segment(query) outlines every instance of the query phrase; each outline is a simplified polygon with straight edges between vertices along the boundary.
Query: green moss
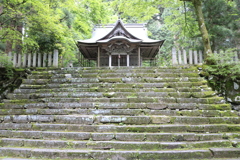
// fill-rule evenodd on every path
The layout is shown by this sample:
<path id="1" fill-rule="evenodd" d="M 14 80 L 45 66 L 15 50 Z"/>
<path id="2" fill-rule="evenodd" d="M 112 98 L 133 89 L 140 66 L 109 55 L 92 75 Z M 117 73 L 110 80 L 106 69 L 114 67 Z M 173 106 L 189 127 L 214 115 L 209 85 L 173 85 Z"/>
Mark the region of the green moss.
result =
<path id="1" fill-rule="evenodd" d="M 39 127 L 35 125 L 37 124 L 33 123 L 31 128 L 34 130 L 40 130 L 40 127 Z"/>
<path id="2" fill-rule="evenodd" d="M 115 96 L 115 92 L 109 92 L 107 93 L 103 93 L 103 96 L 109 98 L 111 98 Z"/>
<path id="3" fill-rule="evenodd" d="M 221 116 L 224 117 L 238 117 L 238 115 L 236 111 L 228 110 L 224 110 L 226 111 L 220 111 Z"/>
<path id="4" fill-rule="evenodd" d="M 30 101 L 28 100 L 30 99 L 22 99 L 20 100 L 10 100 L 10 104 L 11 103 L 24 104 Z"/>
<path id="5" fill-rule="evenodd" d="M 195 98 L 203 98 L 212 97 L 216 95 L 216 92 L 212 91 L 206 91 L 202 92 L 198 92 L 192 93 L 192 96 Z"/>
<path id="6" fill-rule="evenodd" d="M 231 110 L 231 104 L 211 104 L 205 109 L 212 110 Z"/>
<path id="7" fill-rule="evenodd" d="M 15 68 L 13 69 L 17 72 L 22 72 L 26 70 L 23 68 Z"/>
<path id="8" fill-rule="evenodd" d="M 137 93 L 132 93 L 132 94 L 127 96 L 127 98 L 137 98 Z"/>
<path id="9" fill-rule="evenodd" d="M 229 125 L 228 127 L 228 131 L 231 132 L 240 132 L 240 125 L 232 125 L 234 126 Z"/>

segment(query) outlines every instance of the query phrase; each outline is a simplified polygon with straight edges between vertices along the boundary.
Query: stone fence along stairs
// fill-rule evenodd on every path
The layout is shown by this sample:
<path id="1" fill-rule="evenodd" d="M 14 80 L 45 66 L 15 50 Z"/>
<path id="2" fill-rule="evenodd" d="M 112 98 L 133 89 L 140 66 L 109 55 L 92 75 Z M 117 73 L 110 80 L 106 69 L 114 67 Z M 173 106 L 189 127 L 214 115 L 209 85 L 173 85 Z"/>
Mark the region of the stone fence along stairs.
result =
<path id="1" fill-rule="evenodd" d="M 9 93 L 0 106 L 0 139 L 0 159 L 16 158 L 33 159 L 87 159 L 110 160 L 153 160 L 162 159 L 166 160 L 177 159 L 240 159 L 240 121 L 239 112 L 231 109 L 231 105 L 226 103 L 222 97 L 218 97 L 207 85 L 207 81 L 199 77 L 197 68 L 192 67 L 164 68 L 126 68 L 85 68 L 53 69 L 39 68 L 34 70 L 13 93 Z"/>

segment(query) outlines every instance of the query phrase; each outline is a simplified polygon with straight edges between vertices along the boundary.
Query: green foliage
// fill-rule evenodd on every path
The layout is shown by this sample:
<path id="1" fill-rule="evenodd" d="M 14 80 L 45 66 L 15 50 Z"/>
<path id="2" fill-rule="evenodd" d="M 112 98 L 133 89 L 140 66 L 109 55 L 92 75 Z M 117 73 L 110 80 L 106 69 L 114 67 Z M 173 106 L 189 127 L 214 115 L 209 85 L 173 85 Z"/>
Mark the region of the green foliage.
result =
<path id="1" fill-rule="evenodd" d="M 11 61 L 10 57 L 7 56 L 9 55 L 4 54 L 0 54 L 0 67 L 5 67 L 3 68 L 7 67 L 5 68 L 9 67 L 7 68 L 13 67 L 12 61 Z"/>
<path id="2" fill-rule="evenodd" d="M 212 43 L 212 48 L 213 50 L 218 49 L 223 49 L 227 48 L 236 47 L 236 38 L 239 27 L 239 21 L 236 20 L 239 19 L 239 11 L 238 11 L 234 2 L 228 2 L 225 0 L 217 0 L 219 1 L 213 0 L 205 0 L 203 4 L 204 5 L 203 10 L 204 15 L 207 28 L 210 35 L 210 39 Z"/>
<path id="3" fill-rule="evenodd" d="M 107 4 L 101 0 L 60 0 L 62 1 L 56 0 L 3 0 L 0 6 L 0 13 L 1 11 L 0 18 L 1 25 L 0 34 L 1 42 L 10 44 L 11 45 L 1 47 L 3 52 L 6 48 L 9 50 L 14 50 L 17 46 L 21 46 L 21 52 L 27 53 L 39 51 L 43 53 L 48 53 L 56 49 L 60 50 L 60 53 L 65 60 L 64 61 L 70 60 L 70 56 L 74 62 L 77 53 L 77 48 L 75 40 L 89 38 L 94 25 L 100 23 L 107 23 L 109 18 L 108 13 Z"/>
<path id="4" fill-rule="evenodd" d="M 237 79 L 239 79 L 240 75 L 240 61 L 234 61 L 234 57 L 236 56 L 236 51 L 233 49 L 229 49 L 225 51 L 222 51 L 218 54 L 214 54 L 209 57 L 211 61 L 215 62 L 215 65 L 211 65 L 204 67 L 204 72 L 205 72 L 204 76 L 208 79 L 211 86 L 220 93 L 220 94 L 225 95 L 226 91 L 227 91 L 228 87 L 227 83 L 231 82 Z"/>
<path id="5" fill-rule="evenodd" d="M 6 54 L 2 54 L 2 56 L 0 53 L 0 67 L 6 68 L 5 69 L 5 75 L 4 73 L 5 79 L 9 79 L 13 77 L 13 71 L 12 69 L 13 65 L 11 59 L 10 61 L 10 56 L 9 58 Z"/>

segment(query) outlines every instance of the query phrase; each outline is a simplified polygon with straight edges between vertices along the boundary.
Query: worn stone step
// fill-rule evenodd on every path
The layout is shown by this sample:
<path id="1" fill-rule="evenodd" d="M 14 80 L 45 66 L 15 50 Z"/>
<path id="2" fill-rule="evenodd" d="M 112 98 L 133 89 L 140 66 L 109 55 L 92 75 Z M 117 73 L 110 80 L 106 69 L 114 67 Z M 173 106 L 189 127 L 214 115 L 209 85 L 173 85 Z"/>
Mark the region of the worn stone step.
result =
<path id="1" fill-rule="evenodd" d="M 114 140 L 116 141 L 78 141 L 56 140 L 42 140 L 30 139 L 8 138 L 2 138 L 1 142 L 1 146 L 6 146 L 11 147 L 9 146 L 22 147 L 28 147 L 49 148 L 60 148 L 81 149 L 85 149 L 110 150 L 156 150 L 177 149 L 182 149 L 184 148 L 189 149 L 193 148 L 224 147 L 233 147 L 231 141 L 227 140 L 215 140 L 211 141 L 191 142 L 149 142 L 143 141 L 145 142 L 127 141 L 120 141 Z"/>
<path id="2" fill-rule="evenodd" d="M 57 92 L 188 92 L 192 93 L 197 92 L 203 92 L 212 91 L 212 89 L 210 88 L 104 88 L 95 87 L 91 88 L 61 88 L 43 89 L 15 89 L 14 92 L 15 94 L 20 93 L 22 94 L 36 93 Z"/>
<path id="3" fill-rule="evenodd" d="M 231 133 L 238 132 L 240 131 L 240 126 L 235 124 L 210 124 L 198 125 L 176 124 L 160 125 L 155 124 L 155 125 L 151 124 L 145 125 L 127 125 L 105 124 L 99 125 L 91 124 L 93 125 L 71 124 L 67 124 L 35 123 L 1 123 L 0 125 L 0 129 L 3 130 L 38 130 L 47 131 L 45 130 L 54 131 L 64 130 L 68 131 L 89 132 L 149 132 L 153 133 L 158 132 L 165 132 L 169 133 L 178 132 L 184 132 L 205 133 L 207 132 L 212 133 L 227 132 Z"/>
<path id="4" fill-rule="evenodd" d="M 231 110 L 231 105 L 229 104 L 209 104 L 187 103 L 137 103 L 133 103 L 121 102 L 117 103 L 103 102 L 83 102 L 79 103 L 75 102 L 71 103 L 64 102 L 60 103 L 59 102 L 53 103 L 54 102 L 45 103 L 37 102 L 33 103 L 32 104 L 30 100 L 26 101 L 22 100 L 23 101 L 17 100 L 4 100 L 5 103 L 0 103 L 0 109 L 92 109 L 96 109 L 96 112 L 99 109 L 145 109 L 162 110 L 166 110 L 168 114 L 168 110 L 174 110 L 178 111 L 185 110 L 210 110 L 209 112 L 203 112 L 207 115 L 208 114 L 214 113 L 214 110 L 218 110 L 222 112 L 222 113 L 226 112 L 228 113 L 223 115 L 227 116 L 230 116 L 232 111 Z M 184 112 L 182 112 L 182 115 L 184 115 Z"/>
<path id="5" fill-rule="evenodd" d="M 119 141 L 140 141 L 138 142 L 144 141 L 155 142 L 153 141 L 162 142 L 190 142 L 204 141 L 223 140 L 227 140 L 225 139 L 231 140 L 232 144 L 236 146 L 239 142 L 236 138 L 240 137 L 240 133 L 201 133 L 203 134 L 195 133 L 128 133 L 113 133 L 109 132 L 105 133 L 104 132 L 100 133 L 92 132 L 82 132 L 50 131 L 22 131 L 4 130 L 0 130 L 0 137 L 5 138 L 14 138 L 37 139 L 64 139 L 73 140 L 106 141 L 110 141 L 114 140 Z"/>
<path id="6" fill-rule="evenodd" d="M 98 97 L 99 98 L 106 97 L 110 98 L 114 97 L 119 98 L 132 98 L 151 97 L 171 97 L 180 98 L 178 97 L 185 98 L 201 98 L 214 97 L 216 94 L 216 92 L 212 91 L 204 91 L 199 93 L 197 92 L 193 93 L 189 92 L 102 92 L 55 92 L 33 93 L 28 94 L 16 93 L 9 93 L 6 97 L 6 98 L 11 99 L 34 99 L 39 98 L 58 97 L 66 97 L 79 98 L 83 98 L 81 97 L 87 98 L 91 97 L 94 98 Z"/>
<path id="7" fill-rule="evenodd" d="M 155 83 L 125 83 L 115 82 L 120 80 L 113 79 L 108 79 L 109 81 L 106 80 L 106 82 L 98 83 L 69 83 L 59 84 L 59 83 L 36 85 L 38 84 L 22 84 L 20 85 L 20 89 L 37 89 L 56 88 L 96 88 L 94 87 L 103 88 L 183 88 L 181 87 L 188 88 L 208 88 L 207 83 L 206 81 L 198 82 L 175 82 L 167 83 L 169 82 Z"/>
<path id="8" fill-rule="evenodd" d="M 164 110 L 154 110 L 157 109 L 161 109 L 160 106 L 155 106 L 153 105 L 152 107 L 148 106 L 146 106 L 150 109 L 120 109 L 116 108 L 112 109 L 111 108 L 105 109 L 93 109 L 89 108 L 85 109 L 77 108 L 79 109 L 62 109 L 61 107 L 54 109 L 42 109 L 38 108 L 20 109 L 0 109 L 0 115 L 38 115 L 36 114 L 43 115 L 69 115 L 73 114 L 82 115 L 127 115 L 131 116 L 142 115 L 150 115 L 181 116 L 189 116 L 210 117 L 239 117 L 240 113 L 236 111 L 224 110 L 226 111 L 214 110 L 183 110 L 179 111 L 175 110 L 166 110 L 164 107 Z"/>
<path id="9" fill-rule="evenodd" d="M 69 73 L 71 74 L 65 73 L 56 73 L 51 75 L 50 73 L 46 74 L 46 72 L 43 73 L 39 72 L 39 74 L 35 74 L 31 75 L 28 76 L 28 79 L 46 79 L 55 78 L 53 79 L 62 78 L 103 78 L 112 77 L 119 78 L 117 77 L 136 78 L 134 77 L 139 78 L 143 77 L 146 78 L 180 78 L 180 77 L 186 80 L 191 78 L 200 80 L 201 79 L 198 74 L 199 73 L 192 72 L 194 73 L 181 73 L 183 72 L 175 73 L 159 72 L 155 73 L 151 72 L 153 73 L 124 73 L 126 72 L 120 73 L 116 72 L 110 73 L 100 73 L 102 72 L 88 73 L 81 72 L 75 73 Z"/>
<path id="10" fill-rule="evenodd" d="M 75 150 L 67 149 L 69 150 L 53 149 L 48 149 L 26 148 L 15 148 L 6 147 L 0 148 L 0 152 L 1 152 L 3 156 L 9 156 L 30 157 L 53 158 L 58 157 L 63 158 L 94 159 L 104 160 L 109 159 L 146 159 L 170 159 L 168 160 L 175 159 L 206 159 L 219 158 L 221 155 L 221 158 L 238 158 L 240 149 L 238 148 L 214 148 L 206 149 L 184 150 L 176 150 L 154 151 L 110 151 L 88 150 Z"/>
<path id="11" fill-rule="evenodd" d="M 154 83 L 159 82 L 157 83 L 164 82 L 196 82 L 203 81 L 203 79 L 198 77 L 194 78 L 182 77 L 184 78 L 174 78 L 170 77 L 162 78 L 150 78 L 152 77 L 137 78 L 127 77 L 129 78 L 114 77 L 116 78 L 110 77 L 112 78 L 61 78 L 43 79 L 23 79 L 23 84 L 30 84 L 37 85 L 53 83 L 61 83 L 59 84 L 66 83 L 96 83 L 100 82 L 117 83 Z"/>
<path id="12" fill-rule="evenodd" d="M 96 115 L 10 115 L 6 116 L 0 116 L 0 120 L 4 123 L 28 123 L 35 122 L 48 123 L 52 122 L 52 123 L 75 124 L 85 124 L 89 125 L 91 124 L 112 123 L 116 123 L 140 125 L 145 124 L 240 124 L 240 117 L 196 117 L 190 116 L 192 117 L 182 116 L 159 116 L 155 115 L 149 116 L 145 115 L 141 116 L 116 116 L 118 115 L 113 116 L 105 115 L 106 116 Z"/>
<path id="13" fill-rule="evenodd" d="M 117 98 L 113 98 L 107 96 L 112 96 L 107 93 L 105 97 L 99 98 L 94 98 L 96 97 L 90 98 L 86 98 L 80 97 L 76 98 L 54 97 L 47 98 L 27 99 L 4 99 L 3 102 L 6 103 L 21 103 L 19 104 L 26 103 L 35 103 L 39 102 L 50 103 L 80 103 L 84 102 L 101 103 L 129 103 L 133 104 L 138 103 L 164 103 L 162 104 L 169 103 L 174 103 L 185 104 L 189 103 L 190 104 L 194 103 L 199 104 L 225 104 L 225 101 L 223 97 L 218 97 L 216 96 L 208 98 L 177 98 L 171 97 L 167 98 L 163 97 L 143 97 L 137 98 L 139 97 L 135 97 Z"/>

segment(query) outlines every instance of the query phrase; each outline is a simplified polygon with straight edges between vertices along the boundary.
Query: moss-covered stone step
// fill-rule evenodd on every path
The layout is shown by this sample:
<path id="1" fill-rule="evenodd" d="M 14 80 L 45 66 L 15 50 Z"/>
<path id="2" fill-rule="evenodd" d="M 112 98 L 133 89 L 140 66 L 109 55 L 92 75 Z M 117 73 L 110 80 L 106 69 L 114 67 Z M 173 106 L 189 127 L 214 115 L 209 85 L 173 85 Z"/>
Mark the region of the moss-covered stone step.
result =
<path id="1" fill-rule="evenodd" d="M 181 132 L 207 133 L 206 132 L 212 133 L 227 132 L 229 133 L 240 132 L 240 126 L 236 124 L 208 124 L 198 125 L 176 124 L 171 124 L 165 125 L 161 124 L 161 125 L 157 124 L 139 125 L 132 125 L 100 124 L 96 125 L 94 124 L 90 125 L 72 124 L 65 124 L 43 123 L 1 123 L 0 126 L 0 130 L 38 130 L 47 131 L 45 130 L 54 131 L 60 131 L 64 130 L 68 131 L 87 132 L 142 132 L 149 132 L 153 133 L 158 132 L 166 132 L 168 133 Z"/>
<path id="2" fill-rule="evenodd" d="M 30 123 L 32 122 L 51 123 L 76 124 L 84 124 L 88 125 L 92 124 L 113 123 L 132 124 L 136 125 L 149 124 L 240 124 L 240 117 L 196 117 L 190 116 L 192 117 L 186 116 L 161 116 L 155 115 L 149 116 L 145 115 L 141 116 L 140 115 L 136 116 L 124 116 L 96 115 L 10 115 L 6 116 L 0 116 L 0 120 L 4 123 Z"/>
<path id="3" fill-rule="evenodd" d="M 98 83 L 99 81 L 99 79 L 97 78 L 55 78 L 51 79 L 25 79 L 23 80 L 23 84 L 36 84 L 34 85 L 41 84 L 56 83 Z"/>
<path id="4" fill-rule="evenodd" d="M 88 149 L 109 150 L 156 150 L 177 149 L 184 149 L 182 148 L 190 149 L 194 148 L 225 147 L 233 147 L 231 141 L 227 140 L 215 140 L 211 141 L 191 142 L 152 142 L 142 141 L 143 142 L 130 141 L 81 141 L 53 140 L 45 140 L 29 139 L 9 138 L 2 138 L 2 139 L 0 143 L 2 147 L 8 147 L 12 146 L 19 147 L 27 147 L 48 148 L 62 148 L 67 149 L 65 148 L 76 149 Z"/>
<path id="5" fill-rule="evenodd" d="M 59 97 L 65 97 L 80 98 L 84 97 L 85 98 L 91 97 L 94 98 L 98 97 L 99 98 L 107 97 L 110 98 L 114 97 L 119 98 L 132 98 L 151 97 L 174 97 L 189 98 L 193 97 L 194 98 L 202 98 L 213 97 L 217 94 L 215 92 L 211 91 L 205 91 L 198 93 L 199 92 L 194 93 L 186 92 L 155 92 L 151 91 L 151 92 L 104 92 L 105 93 L 99 92 L 53 92 L 33 93 L 28 94 L 16 93 L 9 93 L 6 97 L 9 99 L 33 99 L 40 98 Z"/>
<path id="6" fill-rule="evenodd" d="M 123 98 L 114 98 L 108 97 L 112 95 L 107 94 L 103 97 L 97 98 L 99 97 L 86 98 L 80 97 L 76 98 L 56 97 L 51 97 L 52 93 L 47 93 L 44 95 L 50 95 L 50 97 L 44 98 L 31 97 L 36 99 L 4 99 L 3 102 L 6 103 L 16 103 L 20 104 L 25 103 L 35 103 L 39 102 L 48 103 L 81 103 L 85 102 L 100 103 L 129 103 L 133 104 L 138 103 L 144 103 L 142 104 L 149 103 L 164 103 L 162 104 L 168 103 L 173 104 L 171 103 L 180 104 L 207 104 L 225 104 L 225 100 L 221 97 L 216 97 L 218 96 L 207 98 L 177 98 L 171 97 L 167 98 L 161 97 L 139 97 L 141 98 L 135 97 L 131 97 L 131 96 Z"/>
<path id="7" fill-rule="evenodd" d="M 185 110 L 189 110 L 189 111 L 198 109 L 199 111 L 204 110 L 206 111 L 202 113 L 206 115 L 207 116 L 214 115 L 214 111 L 216 110 L 220 110 L 219 111 L 224 114 L 220 114 L 223 116 L 231 116 L 234 111 L 231 111 L 231 105 L 229 104 L 209 104 L 187 103 L 136 103 L 120 102 L 116 103 L 104 102 L 80 102 L 82 103 L 75 102 L 71 103 L 63 102 L 64 103 L 57 102 L 55 103 L 51 102 L 47 103 L 37 102 L 31 103 L 31 101 L 9 100 L 5 100 L 4 99 L 5 103 L 0 103 L 0 109 L 3 109 L 3 113 L 5 112 L 4 109 L 92 109 L 96 111 L 96 113 L 102 109 L 112 109 L 117 111 L 117 109 L 152 109 L 153 111 L 158 110 L 165 110 L 165 112 L 168 116 L 170 111 L 173 112 L 174 110 L 177 112 L 180 110 L 184 112 L 178 112 L 185 116 L 189 113 L 184 111 Z M 193 115 L 198 115 L 198 113 L 192 111 Z M 150 114 L 147 110 L 145 114 Z M 161 111 L 156 111 L 156 113 L 161 113 Z"/>
<path id="8" fill-rule="evenodd" d="M 134 92 L 132 93 L 137 92 L 190 92 L 188 93 L 203 92 L 212 91 L 212 89 L 210 88 L 106 88 L 98 87 L 95 87 L 91 88 L 58 88 L 40 89 L 16 89 L 15 88 L 14 93 L 39 93 L 54 92 L 52 93 L 59 92 L 74 92 L 72 93 L 79 92 Z"/>
<path id="9" fill-rule="evenodd" d="M 52 115 L 69 115 L 73 114 L 82 115 L 127 115 L 131 116 L 144 115 L 152 115 L 173 116 L 189 116 L 210 117 L 239 117 L 240 113 L 236 111 L 224 110 L 226 111 L 214 110 L 183 110 L 179 111 L 173 110 L 157 110 L 155 109 L 160 109 L 161 105 L 157 106 L 152 106 L 153 109 L 144 109 L 146 108 L 140 109 L 116 109 L 118 108 L 113 109 L 107 108 L 109 109 L 95 109 L 91 108 L 81 109 L 82 108 L 74 109 L 62 109 L 60 106 L 59 109 L 46 109 L 42 108 L 42 109 L 38 108 L 20 109 L 0 109 L 0 115 Z"/>
<path id="10" fill-rule="evenodd" d="M 177 73 L 173 73 L 161 72 L 155 73 L 151 72 L 147 73 L 130 73 L 132 72 L 126 73 L 127 72 L 119 73 L 115 72 L 111 73 L 103 73 L 99 72 L 89 73 L 80 72 L 74 73 L 57 73 L 59 74 L 53 73 L 47 73 L 46 75 L 46 72 L 40 73 L 42 72 L 38 72 L 38 74 L 34 73 L 34 74 L 28 76 L 28 79 L 47 79 L 54 78 L 52 79 L 59 78 L 99 78 L 97 77 L 104 78 L 112 77 L 119 78 L 123 77 L 132 78 L 171 78 L 178 78 L 180 77 L 187 80 L 188 78 L 192 78 L 201 79 L 198 74 L 199 73 L 180 73 L 182 72 Z"/>
<path id="11" fill-rule="evenodd" d="M 206 98 L 185 98 L 163 97 L 139 97 L 141 98 L 135 97 L 130 97 L 132 96 L 122 98 L 118 98 L 112 97 L 112 98 L 109 96 L 113 96 L 107 93 L 104 97 L 96 98 L 97 97 L 88 98 L 84 98 L 80 97 L 76 98 L 56 97 L 43 98 L 39 99 L 32 99 L 12 100 L 3 100 L 6 102 L 17 103 L 21 103 L 23 100 L 25 103 L 29 101 L 29 102 L 33 101 L 38 102 L 36 101 L 47 103 L 73 103 L 91 102 L 98 103 L 96 102 L 103 103 L 129 103 L 133 104 L 138 103 L 175 103 L 184 104 L 189 103 L 189 104 L 193 103 L 197 104 L 224 104 L 225 102 L 224 98 L 215 96 L 214 97 Z"/>
<path id="12" fill-rule="evenodd" d="M 160 88 L 185 88 L 204 89 L 209 87 L 205 84 L 208 82 L 204 81 L 201 81 L 203 82 L 174 82 L 170 83 L 166 82 L 158 83 L 116 83 L 108 83 L 110 82 L 104 83 L 65 83 L 61 84 L 57 83 L 37 85 L 38 84 L 22 84 L 20 85 L 20 89 L 43 89 L 50 88 L 48 89 L 61 88 L 155 88 L 153 89 Z M 120 81 L 120 79 L 115 80 L 115 79 L 109 81 L 116 81 Z"/>
<path id="13" fill-rule="evenodd" d="M 60 139 L 71 140 L 75 140 L 98 141 L 138 141 L 143 142 L 141 141 L 154 142 L 154 141 L 161 142 L 190 142 L 204 141 L 223 140 L 227 140 L 225 139 L 231 140 L 232 144 L 236 146 L 240 142 L 235 139 L 240 137 L 240 133 L 184 133 L 129 133 L 131 132 L 125 133 L 113 133 L 109 132 L 105 133 L 87 132 L 77 132 L 55 131 L 25 131 L 5 130 L 0 130 L 0 137 L 5 138 L 14 138 L 37 139 L 45 139 L 43 140 L 54 139 L 58 140 Z"/>
<path id="14" fill-rule="evenodd" d="M 29 157 L 54 158 L 58 157 L 63 158 L 68 158 L 75 159 L 73 158 L 84 159 L 97 159 L 101 160 L 121 158 L 122 159 L 170 159 L 168 160 L 175 159 L 205 159 L 220 158 L 218 157 L 225 158 L 235 158 L 239 157 L 239 153 L 240 149 L 238 148 L 214 148 L 206 149 L 184 150 L 176 150 L 154 151 L 120 151 L 104 150 L 106 151 L 98 150 L 82 150 L 70 149 L 66 150 L 58 149 L 48 149 L 26 148 L 15 148 L 6 147 L 0 148 L 0 152 L 4 156 L 10 156 Z"/>

